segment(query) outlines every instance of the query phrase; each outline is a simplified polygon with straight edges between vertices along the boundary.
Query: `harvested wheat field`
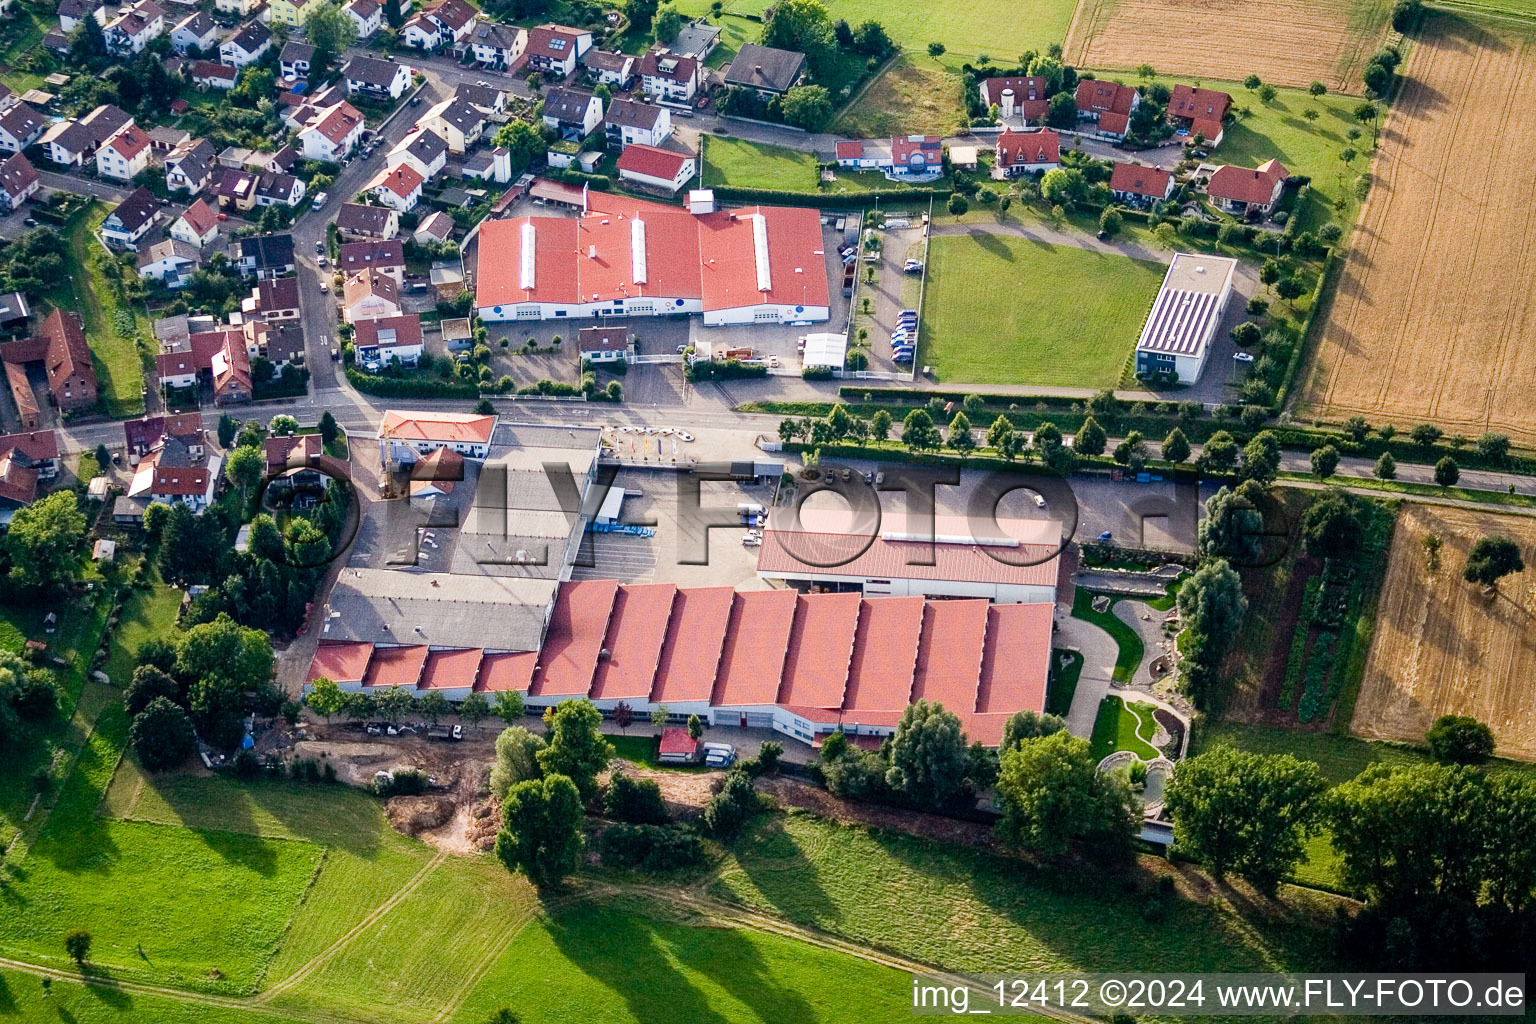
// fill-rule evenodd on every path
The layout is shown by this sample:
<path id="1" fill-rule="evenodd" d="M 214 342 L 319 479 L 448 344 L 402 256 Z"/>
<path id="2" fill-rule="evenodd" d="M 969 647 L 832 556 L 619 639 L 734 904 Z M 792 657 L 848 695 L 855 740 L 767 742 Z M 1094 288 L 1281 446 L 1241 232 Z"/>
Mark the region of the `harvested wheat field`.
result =
<path id="1" fill-rule="evenodd" d="M 1385 38 L 1392 0 L 1079 0 L 1064 49 L 1070 64 L 1099 69 L 1131 69 L 1150 63 L 1159 73 L 1240 81 L 1251 73 L 1274 85 L 1307 86 L 1316 79 L 1333 91 L 1360 93 L 1362 67 Z"/>
<path id="2" fill-rule="evenodd" d="M 1386 583 L 1380 598 L 1374 638 L 1351 723 L 1352 731 L 1366 738 L 1419 741 L 1437 716 L 1448 713 L 1469 714 L 1491 725 L 1500 756 L 1536 760 L 1536 586 L 1536 519 L 1454 508 L 1405 504 L 1394 534 Z M 1508 537 L 1520 544 L 1528 571 L 1504 578 L 1493 595 L 1461 579 L 1468 553 L 1476 540 L 1491 533 Z M 1423 538 L 1432 533 L 1441 537 L 1438 568 L 1431 572 Z"/>
<path id="3" fill-rule="evenodd" d="M 1427 18 L 1423 40 L 1415 46 L 1401 95 L 1388 117 L 1373 172 L 1376 177 L 1339 277 L 1331 309 L 1306 373 L 1300 401 L 1304 413 L 1336 420 L 1355 414 L 1404 425 L 1428 419 L 1451 431 L 1474 434 L 1493 429 L 1527 443 L 1536 440 L 1536 300 L 1536 250 L 1533 246 L 1531 167 L 1536 164 L 1536 38 L 1529 29 L 1436 12 Z"/>

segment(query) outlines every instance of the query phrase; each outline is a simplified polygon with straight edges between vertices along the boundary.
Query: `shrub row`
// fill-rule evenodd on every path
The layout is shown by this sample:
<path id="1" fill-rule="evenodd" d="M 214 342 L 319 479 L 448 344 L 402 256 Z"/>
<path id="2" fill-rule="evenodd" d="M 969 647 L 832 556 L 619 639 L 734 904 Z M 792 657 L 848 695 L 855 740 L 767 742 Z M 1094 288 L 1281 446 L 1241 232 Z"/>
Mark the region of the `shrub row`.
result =
<path id="1" fill-rule="evenodd" d="M 475 399 L 482 393 L 479 384 L 422 377 L 394 378 L 368 374 L 349 366 L 346 371 L 349 382 L 359 391 L 384 397 L 427 398 L 452 398 Z"/>
<path id="2" fill-rule="evenodd" d="M 605 830 L 598 843 L 603 862 L 609 866 L 653 872 L 671 871 L 703 863 L 704 851 L 700 837 L 690 829 L 676 825 L 616 824 Z"/>
<path id="3" fill-rule="evenodd" d="M 898 189 L 851 193 L 837 193 L 801 192 L 745 187 L 712 185 L 717 199 L 759 202 L 772 202 L 790 205 L 845 209 L 861 207 L 879 202 L 892 203 L 926 202 L 930 200 L 947 200 L 952 193 L 950 189 Z"/>

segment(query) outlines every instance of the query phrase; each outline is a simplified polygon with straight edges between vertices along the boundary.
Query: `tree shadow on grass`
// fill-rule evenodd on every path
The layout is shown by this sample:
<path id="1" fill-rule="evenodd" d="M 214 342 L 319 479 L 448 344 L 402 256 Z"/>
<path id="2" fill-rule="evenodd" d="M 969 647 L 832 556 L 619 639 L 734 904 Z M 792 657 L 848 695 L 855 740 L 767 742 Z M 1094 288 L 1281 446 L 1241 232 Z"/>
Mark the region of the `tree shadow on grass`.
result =
<path id="1" fill-rule="evenodd" d="M 92 963 L 86 965 L 82 970 L 83 987 L 86 993 L 100 1002 L 118 1012 L 130 1012 L 133 1006 L 133 998 L 129 993 L 106 983 L 112 982 L 115 978 L 106 967 Z"/>
<path id="2" fill-rule="evenodd" d="M 707 997 L 687 980 L 662 951 L 653 928 L 644 919 L 589 907 L 577 907 L 554 918 L 547 928 L 557 948 L 572 964 L 624 1000 L 632 1015 L 640 1021 L 684 1021 L 690 1024 L 725 1024 L 726 1019 L 710 1007 Z"/>
<path id="3" fill-rule="evenodd" d="M 819 867 L 801 845 L 801 841 L 785 829 L 785 817 L 779 813 L 765 816 L 736 842 L 735 849 L 737 862 L 753 886 L 776 912 L 788 919 L 829 929 L 838 928 L 841 915 L 835 903 L 818 881 Z"/>
<path id="4" fill-rule="evenodd" d="M 681 941 L 671 944 L 673 954 L 688 966 L 709 977 L 750 1009 L 760 1019 L 778 1024 L 814 1024 L 819 1019 L 815 1011 L 798 992 L 788 989 L 769 969 L 762 957 L 760 948 L 742 931 L 735 929 L 708 929 L 709 941 L 705 943 Z"/>
<path id="5" fill-rule="evenodd" d="M 977 246 L 990 254 L 1008 262 L 1014 262 L 1014 255 L 1012 249 L 1003 238 L 995 233 L 986 231 L 978 231 L 968 235 Z"/>
<path id="6" fill-rule="evenodd" d="M 13 1016 L 20 1012 L 18 1004 L 10 991 L 8 983 L 3 975 L 0 975 L 0 1015 Z"/>

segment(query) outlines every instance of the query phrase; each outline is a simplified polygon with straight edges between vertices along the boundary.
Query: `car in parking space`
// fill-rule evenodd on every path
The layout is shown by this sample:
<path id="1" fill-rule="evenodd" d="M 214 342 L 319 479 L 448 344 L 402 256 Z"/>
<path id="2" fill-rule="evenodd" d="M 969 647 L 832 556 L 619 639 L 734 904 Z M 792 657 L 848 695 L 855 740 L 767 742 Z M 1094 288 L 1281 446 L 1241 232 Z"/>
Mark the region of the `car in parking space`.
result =
<path id="1" fill-rule="evenodd" d="M 322 294 L 328 294 L 329 290 L 328 283 L 322 279 L 319 283 L 319 287 Z"/>
<path id="2" fill-rule="evenodd" d="M 328 193 L 325 191 L 319 191 L 313 198 L 312 204 L 314 208 L 318 208 L 324 206 L 328 199 Z"/>
<path id="3" fill-rule="evenodd" d="M 733 745 L 721 743 L 705 743 L 703 748 L 705 756 L 704 762 L 707 767 L 716 768 L 728 768 L 736 761 L 737 755 Z"/>
<path id="4" fill-rule="evenodd" d="M 903 266 L 904 273 L 922 273 L 924 269 L 924 265 L 922 261 L 914 259 L 907 259 Z"/>

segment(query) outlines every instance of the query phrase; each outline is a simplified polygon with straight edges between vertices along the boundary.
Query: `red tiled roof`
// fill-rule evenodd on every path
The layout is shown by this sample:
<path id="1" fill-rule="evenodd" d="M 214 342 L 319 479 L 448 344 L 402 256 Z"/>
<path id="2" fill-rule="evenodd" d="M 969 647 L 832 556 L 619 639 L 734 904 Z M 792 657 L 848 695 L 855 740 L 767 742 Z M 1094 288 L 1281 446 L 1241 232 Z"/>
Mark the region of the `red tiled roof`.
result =
<path id="1" fill-rule="evenodd" d="M 1128 132 L 1129 122 L 1129 115 L 1116 112 L 1106 112 L 1101 114 L 1097 123 L 1100 129 L 1105 132 L 1122 136 Z"/>
<path id="2" fill-rule="evenodd" d="M 1008 130 L 998 137 L 996 144 L 998 167 L 1035 164 L 1058 163 L 1060 158 L 1060 135 L 1047 127 L 1038 131 L 1023 133 Z"/>
<path id="3" fill-rule="evenodd" d="M 939 136 L 914 135 L 916 136 L 896 136 L 891 139 L 893 165 L 899 168 L 914 166 L 911 158 L 915 155 L 921 156 L 921 164 L 930 167 L 941 166 L 943 153 L 942 141 Z"/>
<path id="4" fill-rule="evenodd" d="M 863 151 L 863 142 L 858 140 L 850 141 L 837 141 L 835 157 L 840 160 L 845 159 L 857 159 L 862 157 Z"/>
<path id="5" fill-rule="evenodd" d="M 851 712 L 878 711 L 900 711 L 909 703 L 926 600 L 920 596 L 862 599 L 843 707 Z"/>
<path id="6" fill-rule="evenodd" d="M 309 465 L 323 454 L 323 438 L 318 434 L 267 437 L 263 443 L 263 453 L 268 474 L 284 472 L 288 468 Z"/>
<path id="7" fill-rule="evenodd" d="M 472 689 L 477 680 L 483 651 L 478 649 L 432 651 L 428 655 L 417 687 L 422 690 L 441 689 Z"/>
<path id="8" fill-rule="evenodd" d="M 651 697 L 652 703 L 674 704 L 709 701 L 718 669 L 734 602 L 734 590 L 728 587 L 678 589 L 673 607 Z"/>
<path id="9" fill-rule="evenodd" d="M 668 727 L 663 729 L 659 743 L 658 754 L 681 754 L 692 756 L 697 753 L 698 741 L 694 740 L 685 727 Z"/>
<path id="10" fill-rule="evenodd" d="M 414 689 L 418 684 L 429 650 L 424 644 L 400 647 L 379 647 L 375 649 L 363 679 L 363 686 L 387 688 L 397 686 Z"/>
<path id="11" fill-rule="evenodd" d="M 963 715 L 974 711 L 978 679 L 983 657 L 989 604 L 982 600 L 930 601 L 925 607 L 922 638 L 915 666 L 912 701 L 925 700 L 942 703 L 947 709 Z"/>
<path id="12" fill-rule="evenodd" d="M 228 65 L 205 60 L 198 60 L 192 65 L 191 75 L 194 80 L 203 79 L 218 79 L 233 82 L 238 76 L 238 69 Z"/>
<path id="13" fill-rule="evenodd" d="M 493 415 L 442 413 L 407 413 L 387 411 L 380 429 L 380 436 L 407 441 L 419 440 L 466 443 L 489 443 L 496 419 Z"/>
<path id="14" fill-rule="evenodd" d="M 776 699 L 798 597 L 793 590 L 767 590 L 736 594 L 711 701 L 714 706 L 772 705 Z"/>
<path id="15" fill-rule="evenodd" d="M 604 642 L 605 657 L 600 657 L 593 678 L 590 696 L 594 699 L 647 699 L 651 692 L 677 588 L 672 584 L 621 585 L 614 602 Z"/>
<path id="16" fill-rule="evenodd" d="M 618 585 L 612 580 L 566 582 L 560 587 L 541 653 L 539 669 L 530 692 L 530 696 L 547 697 L 584 696 L 589 692 Z"/>
<path id="17" fill-rule="evenodd" d="M 387 189 L 401 199 L 408 198 L 421 187 L 424 180 L 418 172 L 408 164 L 401 163 L 391 168 L 384 169 L 366 186 L 366 190 Z"/>
<path id="18" fill-rule="evenodd" d="M 14 504 L 23 505 L 29 504 L 36 499 L 38 472 L 33 468 L 21 465 L 19 460 L 13 458 L 14 450 L 0 448 L 0 498 Z"/>
<path id="19" fill-rule="evenodd" d="M 355 682 L 364 679 L 373 650 L 373 645 L 365 642 L 347 642 L 343 643 L 320 641 L 312 662 L 308 677 L 310 682 L 322 676 L 337 682 Z"/>
<path id="20" fill-rule="evenodd" d="M 382 240 L 378 239 L 361 240 L 340 245 L 337 267 L 348 274 L 354 269 L 366 267 L 403 268 L 405 264 L 403 253 L 403 242 L 399 239 Z"/>
<path id="21" fill-rule="evenodd" d="M 553 25 L 543 25 L 528 30 L 525 52 L 529 55 L 540 55 L 563 62 L 568 58 L 574 56 L 582 30 Z M 551 45 L 555 39 L 564 40 L 565 45 L 558 48 Z"/>
<path id="22" fill-rule="evenodd" d="M 406 347 L 423 344 L 423 337 L 419 314 L 405 314 L 403 315 L 358 321 L 354 326 L 354 347 L 369 348 L 383 344 L 387 347 Z M 381 342 L 379 335 L 381 330 L 393 329 L 396 334 L 392 342 Z"/>
<path id="23" fill-rule="evenodd" d="M 189 227 L 200 237 L 204 236 L 217 225 L 217 215 L 203 198 L 199 198 L 181 213 L 181 219 L 185 220 Z"/>
<path id="24" fill-rule="evenodd" d="M 339 145 L 355 130 L 364 123 L 363 115 L 350 104 L 344 101 L 340 101 L 330 108 L 309 126 L 321 134 L 334 144 Z"/>
<path id="25" fill-rule="evenodd" d="M 1101 114 L 1108 112 L 1129 115 L 1137 96 L 1136 90 L 1117 82 L 1102 80 L 1083 79 L 1079 82 L 1076 91 L 1076 104 L 1079 111 Z"/>
<path id="26" fill-rule="evenodd" d="M 525 693 L 530 689 L 532 675 L 539 659 L 539 651 L 509 652 L 486 653 L 480 663 L 479 676 L 474 687 L 476 692 L 488 692 L 517 691 Z"/>
<path id="27" fill-rule="evenodd" d="M 60 451 L 57 434 L 52 430 L 36 431 L 4 435 L 0 435 L 0 451 L 15 449 L 32 461 L 59 459 Z"/>
<path id="28" fill-rule="evenodd" d="M 859 619 L 861 598 L 856 592 L 799 597 L 777 700 L 781 704 L 823 709 L 841 709 Z"/>
<path id="29" fill-rule="evenodd" d="M 993 604 L 988 609 L 987 641 L 984 649 L 976 707 L 978 713 L 1010 714 L 1020 709 L 1042 709 L 1045 696 L 1045 681 L 1049 670 L 1051 631 L 1055 605 L 1040 603 L 1036 604 Z"/>
<path id="30" fill-rule="evenodd" d="M 1227 166 L 1220 167 L 1212 175 L 1208 184 L 1208 193 L 1215 197 L 1252 204 L 1268 204 L 1271 200 L 1276 184 L 1284 181 L 1288 176 L 1286 169 L 1275 160 L 1269 160 L 1255 169 Z"/>
<path id="31" fill-rule="evenodd" d="M 640 174 L 666 181 L 674 181 L 686 164 L 694 160 L 693 155 L 648 145 L 635 143 L 625 147 L 617 162 L 617 170 Z"/>
<path id="32" fill-rule="evenodd" d="M 1221 121 L 1202 118 L 1196 118 L 1191 121 L 1190 130 L 1192 134 L 1199 134 L 1207 141 L 1213 143 L 1224 135 L 1224 127 Z"/>
<path id="33" fill-rule="evenodd" d="M 987 106 L 1001 104 L 1003 91 L 1011 89 L 1014 94 L 1014 103 L 1028 121 L 1045 118 L 1049 112 L 1049 103 L 1046 93 L 1046 81 L 1042 76 L 1029 77 L 1008 77 L 984 79 L 981 84 Z"/>
<path id="34" fill-rule="evenodd" d="M 1232 104 L 1232 97 L 1225 92 L 1180 84 L 1173 88 L 1167 112 L 1175 118 L 1213 120 L 1219 124 Z"/>
<path id="35" fill-rule="evenodd" d="M 1126 192 L 1161 200 L 1167 193 L 1167 186 L 1172 176 L 1169 170 L 1124 162 L 1116 162 L 1113 167 L 1110 182 L 1110 189 L 1114 192 Z"/>
<path id="36" fill-rule="evenodd" d="M 145 150 L 150 144 L 148 136 L 135 126 L 128 126 L 121 130 L 108 141 L 107 145 L 120 154 L 127 160 L 131 160 Z"/>

